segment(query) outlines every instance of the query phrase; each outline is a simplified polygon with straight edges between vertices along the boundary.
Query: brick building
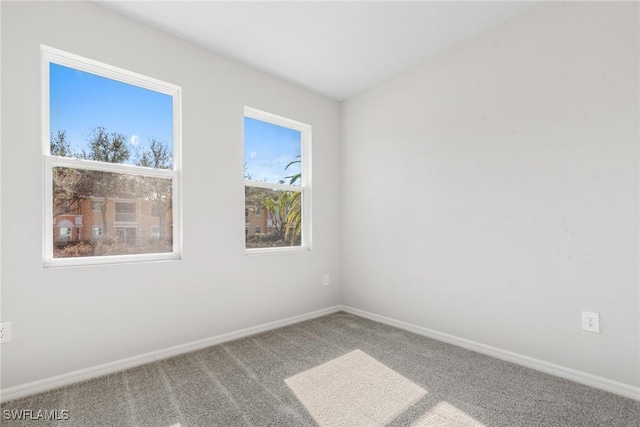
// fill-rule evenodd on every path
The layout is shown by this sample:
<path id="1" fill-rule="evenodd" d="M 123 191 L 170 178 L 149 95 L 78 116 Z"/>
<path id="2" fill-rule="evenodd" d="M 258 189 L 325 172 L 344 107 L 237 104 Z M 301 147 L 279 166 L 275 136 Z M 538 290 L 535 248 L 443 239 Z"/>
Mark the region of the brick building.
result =
<path id="1" fill-rule="evenodd" d="M 121 198 L 108 199 L 106 207 L 106 228 L 101 208 L 105 199 L 93 197 L 74 201 L 60 198 L 55 200 L 53 230 L 54 244 L 59 247 L 67 245 L 72 242 L 80 242 L 103 238 L 105 236 L 115 236 L 121 243 L 131 246 L 139 246 L 158 238 L 172 239 L 172 218 L 171 209 L 163 214 L 152 201 Z"/>

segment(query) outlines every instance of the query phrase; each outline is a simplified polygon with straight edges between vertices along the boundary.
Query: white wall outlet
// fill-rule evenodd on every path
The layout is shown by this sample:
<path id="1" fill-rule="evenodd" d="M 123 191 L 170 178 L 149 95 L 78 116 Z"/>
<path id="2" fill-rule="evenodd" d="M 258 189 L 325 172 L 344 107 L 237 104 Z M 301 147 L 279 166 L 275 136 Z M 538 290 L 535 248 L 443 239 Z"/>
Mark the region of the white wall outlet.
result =
<path id="1" fill-rule="evenodd" d="M 323 278 L 323 286 L 329 286 L 330 284 L 330 278 L 329 274 L 325 274 Z"/>
<path id="2" fill-rule="evenodd" d="M 7 321 L 8 322 L 4 322 L 0 323 L 0 343 L 4 343 L 9 342 L 12 340 L 11 327 L 11 322 Z"/>
<path id="3" fill-rule="evenodd" d="M 600 328 L 599 313 L 594 312 L 590 312 L 582 311 L 582 324 L 583 330 L 598 333 L 600 332 Z"/>

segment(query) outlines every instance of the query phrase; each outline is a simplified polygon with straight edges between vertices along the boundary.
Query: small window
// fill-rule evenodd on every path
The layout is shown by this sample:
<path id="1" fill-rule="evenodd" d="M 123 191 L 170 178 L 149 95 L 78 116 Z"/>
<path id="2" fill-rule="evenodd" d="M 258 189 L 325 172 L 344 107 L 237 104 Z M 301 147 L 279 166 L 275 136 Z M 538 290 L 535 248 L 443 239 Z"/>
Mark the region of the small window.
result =
<path id="1" fill-rule="evenodd" d="M 115 222 L 136 222 L 136 204 L 131 202 L 115 202 Z"/>
<path id="2" fill-rule="evenodd" d="M 70 227 L 60 227 L 59 230 L 59 240 L 62 242 L 67 242 L 71 240 L 71 236 L 72 228 Z"/>
<path id="3" fill-rule="evenodd" d="M 302 123 L 246 107 L 244 121 L 245 224 L 254 227 L 255 233 L 245 232 L 245 246 L 248 253 L 311 248 L 311 163 L 310 159 L 311 147 L 311 126 Z M 253 215 L 246 216 L 251 210 Z"/>
<path id="4" fill-rule="evenodd" d="M 103 228 L 98 226 L 94 226 L 92 230 L 92 237 L 95 238 L 99 238 L 103 236 Z"/>
<path id="5" fill-rule="evenodd" d="M 134 227 L 116 227 L 116 233 L 119 243 L 123 244 L 126 246 L 136 246 L 137 242 L 137 229 Z"/>
<path id="6" fill-rule="evenodd" d="M 156 226 L 155 226 L 151 228 L 151 237 L 154 238 L 159 238 L 160 236 L 160 227 Z"/>
<path id="7" fill-rule="evenodd" d="M 174 243 L 180 242 L 180 137 L 180 105 L 181 89 L 174 85 L 51 48 L 42 45 L 43 73 L 43 143 L 45 171 L 45 266 L 125 262 L 180 258 L 181 248 Z M 60 226 L 57 234 L 51 230 L 63 220 L 74 221 L 77 233 Z M 157 233 L 140 233 L 137 228 L 150 225 L 157 226 Z M 84 219 L 94 225 L 90 233 L 80 231 Z M 69 242 L 61 246 L 57 241 Z"/>

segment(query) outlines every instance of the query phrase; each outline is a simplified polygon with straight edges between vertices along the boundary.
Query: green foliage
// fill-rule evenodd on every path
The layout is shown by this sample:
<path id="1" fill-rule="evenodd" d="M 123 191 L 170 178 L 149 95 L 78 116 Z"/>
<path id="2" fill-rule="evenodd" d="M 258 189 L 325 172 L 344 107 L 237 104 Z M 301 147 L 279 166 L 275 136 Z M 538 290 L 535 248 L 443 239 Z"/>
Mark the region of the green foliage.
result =
<path id="1" fill-rule="evenodd" d="M 80 202 L 85 198 L 86 188 L 84 188 L 85 180 L 83 180 L 82 172 L 75 169 L 56 167 L 53 171 L 54 206 L 54 216 L 77 211 L 80 209 Z M 51 155 L 63 157 L 69 157 L 73 156 L 72 150 L 67 138 L 65 130 L 58 130 L 55 135 L 50 134 L 50 151 Z"/>
<path id="2" fill-rule="evenodd" d="M 285 239 L 289 237 L 291 245 L 299 238 L 302 230 L 302 199 L 301 192 L 292 192 L 289 196 L 287 217 L 285 225 Z M 293 185 L 301 179 L 301 172 L 296 174 L 286 177 L 290 179 L 289 184 Z M 301 160 L 296 160 L 289 163 L 285 168 L 286 170 L 295 163 L 300 164 Z"/>
<path id="3" fill-rule="evenodd" d="M 127 245 L 114 236 L 105 236 L 101 238 L 88 241 L 78 242 L 73 242 L 54 249 L 54 258 L 118 255 L 133 254 L 162 253 L 171 252 L 173 248 L 171 239 L 155 238 L 151 239 L 139 246 Z"/>
<path id="4" fill-rule="evenodd" d="M 301 192 L 291 192 L 288 202 L 289 206 L 285 227 L 285 239 L 290 239 L 291 246 L 300 237 L 302 229 L 302 201 Z"/>
<path id="5" fill-rule="evenodd" d="M 147 199 L 151 201 L 152 209 L 153 214 L 159 218 L 159 228 L 162 238 L 165 230 L 164 224 L 165 219 L 172 206 L 172 181 L 165 179 L 139 177 L 137 185 L 137 193 L 147 195 Z M 173 166 L 172 156 L 167 145 L 163 142 L 151 137 L 148 149 L 142 152 L 137 152 L 137 165 L 139 166 L 160 169 L 171 169 Z"/>
<path id="6" fill-rule="evenodd" d="M 278 191 L 256 187 L 245 186 L 245 205 L 259 208 L 264 208 L 267 212 L 274 231 L 265 235 L 270 237 L 264 237 L 259 235 L 246 237 L 246 247 L 294 246 L 299 245 L 302 228 L 302 197 L 300 191 Z M 289 180 L 289 185 L 294 185 L 301 180 L 301 172 L 284 178 Z M 288 170 L 292 165 L 302 163 L 297 155 L 298 160 L 291 161 L 284 169 Z M 249 179 L 247 175 L 245 164 L 245 179 Z"/>
<path id="7" fill-rule="evenodd" d="M 54 249 L 54 258 L 60 257 L 61 258 L 92 256 L 94 251 L 92 243 L 86 242 L 81 242 L 79 243 L 66 245 L 62 247 Z"/>
<path id="8" fill-rule="evenodd" d="M 267 248 L 271 247 L 284 246 L 283 243 L 282 236 L 275 233 L 264 234 L 262 233 L 258 233 L 251 236 L 247 236 L 246 243 L 246 248 Z"/>
<path id="9" fill-rule="evenodd" d="M 255 248 L 276 247 L 280 247 L 289 246 L 289 243 L 284 240 L 282 235 L 277 233 L 273 233 L 265 234 L 259 233 L 252 236 L 246 236 L 246 248 Z"/>
<path id="10" fill-rule="evenodd" d="M 298 173 L 290 176 L 288 176 L 284 178 L 289 178 L 289 185 L 295 185 L 295 183 L 301 179 L 301 172 Z M 292 165 L 297 164 L 301 164 L 301 160 L 294 160 L 287 164 L 287 165 L 284 170 L 288 170 Z M 295 158 L 300 159 L 301 155 L 299 155 Z"/>
<path id="11" fill-rule="evenodd" d="M 65 130 L 58 130 L 55 136 L 51 133 L 50 140 L 50 154 L 55 156 L 66 157 L 71 157 L 72 153 L 70 145 L 67 139 Z"/>
<path id="12" fill-rule="evenodd" d="M 129 158 L 131 153 L 127 145 L 126 139 L 123 134 L 114 132 L 108 133 L 104 127 L 99 126 L 91 129 L 91 134 L 88 143 L 89 152 L 83 151 L 81 157 L 90 160 L 111 163 L 125 163 Z"/>
<path id="13" fill-rule="evenodd" d="M 170 169 L 173 167 L 172 156 L 167 145 L 163 142 L 151 137 L 148 149 L 142 152 L 137 152 L 137 165 L 139 166 L 160 169 Z"/>

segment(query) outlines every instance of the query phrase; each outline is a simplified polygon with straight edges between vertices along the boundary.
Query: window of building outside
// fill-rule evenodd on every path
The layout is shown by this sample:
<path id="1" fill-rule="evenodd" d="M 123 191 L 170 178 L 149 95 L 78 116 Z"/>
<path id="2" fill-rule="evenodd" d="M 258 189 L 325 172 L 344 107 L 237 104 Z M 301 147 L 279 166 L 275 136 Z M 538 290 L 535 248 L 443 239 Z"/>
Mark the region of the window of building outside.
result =
<path id="1" fill-rule="evenodd" d="M 311 248 L 311 126 L 289 119 L 251 108 L 246 106 L 244 120 L 244 167 L 245 189 L 245 246 L 248 253 L 278 252 Z"/>
<path id="2" fill-rule="evenodd" d="M 71 232 L 72 228 L 68 227 L 60 227 L 59 230 L 60 241 L 67 242 L 71 240 Z"/>
<path id="3" fill-rule="evenodd" d="M 103 235 L 103 231 L 102 227 L 95 227 L 95 225 L 92 229 L 92 232 L 93 238 L 98 238 L 102 236 Z"/>
<path id="4" fill-rule="evenodd" d="M 42 45 L 43 144 L 45 175 L 45 266 L 60 266 L 176 259 L 180 258 L 180 121 L 181 89 L 177 86 Z"/>
<path id="5" fill-rule="evenodd" d="M 136 222 L 136 202 L 115 202 L 115 222 Z"/>

